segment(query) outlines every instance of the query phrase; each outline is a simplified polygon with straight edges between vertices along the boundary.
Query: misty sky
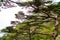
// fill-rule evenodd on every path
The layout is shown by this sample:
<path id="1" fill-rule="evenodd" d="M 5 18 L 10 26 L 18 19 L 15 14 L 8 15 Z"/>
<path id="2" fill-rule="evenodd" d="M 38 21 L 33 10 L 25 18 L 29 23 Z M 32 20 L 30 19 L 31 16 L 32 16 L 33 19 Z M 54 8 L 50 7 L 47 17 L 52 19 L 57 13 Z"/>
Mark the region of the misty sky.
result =
<path id="1" fill-rule="evenodd" d="M 54 0 L 54 2 L 59 2 L 60 0 Z"/>

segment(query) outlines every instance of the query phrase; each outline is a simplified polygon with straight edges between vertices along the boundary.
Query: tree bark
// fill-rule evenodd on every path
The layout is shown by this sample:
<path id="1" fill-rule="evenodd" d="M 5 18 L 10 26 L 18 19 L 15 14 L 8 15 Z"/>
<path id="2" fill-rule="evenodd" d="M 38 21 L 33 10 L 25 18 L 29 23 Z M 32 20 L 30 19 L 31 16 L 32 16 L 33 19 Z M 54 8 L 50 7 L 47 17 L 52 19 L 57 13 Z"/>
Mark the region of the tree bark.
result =
<path id="1" fill-rule="evenodd" d="M 56 40 L 56 38 L 58 35 L 58 27 L 59 23 L 58 22 L 58 16 L 55 16 L 55 28 L 52 35 L 52 40 Z"/>

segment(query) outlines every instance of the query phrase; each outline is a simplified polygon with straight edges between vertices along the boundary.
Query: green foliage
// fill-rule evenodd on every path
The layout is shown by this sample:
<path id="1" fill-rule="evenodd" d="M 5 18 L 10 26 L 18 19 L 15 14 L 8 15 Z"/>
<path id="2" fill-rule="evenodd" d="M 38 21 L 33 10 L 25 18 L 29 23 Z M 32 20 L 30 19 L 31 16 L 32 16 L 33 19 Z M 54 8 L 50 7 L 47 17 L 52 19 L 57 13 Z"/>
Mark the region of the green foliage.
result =
<path id="1" fill-rule="evenodd" d="M 32 36 L 32 39 L 35 40 L 51 40 L 51 36 L 50 38 L 47 34 L 47 37 L 46 35 L 36 34 Z"/>

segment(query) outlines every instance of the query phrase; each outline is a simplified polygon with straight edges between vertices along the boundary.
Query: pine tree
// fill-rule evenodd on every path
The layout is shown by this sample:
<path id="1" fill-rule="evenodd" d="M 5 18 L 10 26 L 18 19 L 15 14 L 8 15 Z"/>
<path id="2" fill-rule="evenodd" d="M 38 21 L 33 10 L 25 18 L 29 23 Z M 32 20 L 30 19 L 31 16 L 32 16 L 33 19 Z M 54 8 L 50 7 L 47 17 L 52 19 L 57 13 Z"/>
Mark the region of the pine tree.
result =
<path id="1" fill-rule="evenodd" d="M 60 25 L 59 24 L 60 24 L 60 15 L 59 14 L 60 12 L 59 12 L 60 11 L 60 4 L 54 5 L 53 4 L 52 5 L 48 5 L 48 6 L 44 5 L 44 1 L 43 0 L 33 0 L 33 2 L 29 2 L 26 4 L 28 8 L 30 6 L 35 9 L 32 11 L 33 13 L 32 15 L 24 15 L 24 13 L 20 12 L 18 14 L 15 14 L 16 18 L 20 20 L 20 19 L 25 19 L 25 21 L 21 23 L 19 23 L 16 25 L 16 28 L 13 28 L 13 27 L 7 27 L 6 29 L 2 30 L 4 32 L 10 33 L 6 36 L 6 40 L 10 39 L 9 40 L 56 40 L 57 37 L 58 37 L 60 31 L 59 31 L 60 30 L 59 27 Z M 33 5 L 35 5 L 33 6 Z M 24 16 L 22 17 L 22 16 Z M 27 16 L 25 17 L 25 16 Z M 12 35 L 14 35 L 12 36 Z M 28 5 L 27 4 L 28 4 Z M 30 11 L 31 12 L 31 11 Z M 9 38 L 8 37 L 9 37 Z M 7 38 L 8 38 L 8 39 Z"/>

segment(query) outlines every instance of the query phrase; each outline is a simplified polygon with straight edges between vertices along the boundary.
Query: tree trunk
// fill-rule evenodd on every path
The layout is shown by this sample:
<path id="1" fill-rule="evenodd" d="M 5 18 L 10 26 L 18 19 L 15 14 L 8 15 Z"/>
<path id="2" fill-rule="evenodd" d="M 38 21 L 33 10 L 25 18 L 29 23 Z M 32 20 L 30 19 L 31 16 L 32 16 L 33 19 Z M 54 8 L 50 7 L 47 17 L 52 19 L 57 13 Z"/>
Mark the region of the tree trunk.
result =
<path id="1" fill-rule="evenodd" d="M 56 40 L 56 38 L 58 35 L 58 23 L 59 25 L 58 20 L 58 16 L 55 16 L 55 28 L 52 35 L 52 40 Z"/>

